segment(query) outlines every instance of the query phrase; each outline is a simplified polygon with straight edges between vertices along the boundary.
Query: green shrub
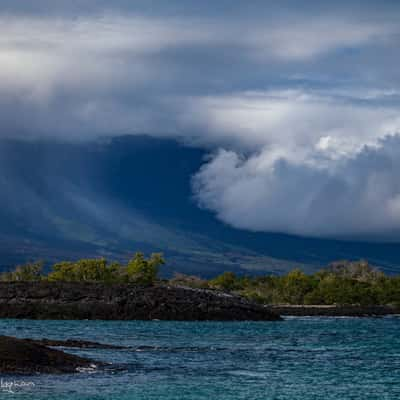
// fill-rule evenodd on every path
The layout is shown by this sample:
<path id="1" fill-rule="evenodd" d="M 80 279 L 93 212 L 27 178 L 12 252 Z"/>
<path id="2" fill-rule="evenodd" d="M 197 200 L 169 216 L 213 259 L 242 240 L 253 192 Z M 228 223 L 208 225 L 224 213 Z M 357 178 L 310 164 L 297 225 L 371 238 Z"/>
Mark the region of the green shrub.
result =
<path id="1" fill-rule="evenodd" d="M 152 285 L 156 281 L 158 274 L 160 265 L 166 264 L 161 253 L 153 253 L 147 260 L 142 253 L 138 252 L 128 263 L 126 268 L 126 272 L 127 278 L 129 282 L 134 282 L 141 285 Z"/>
<path id="2" fill-rule="evenodd" d="M 83 282 L 103 282 L 107 283 L 118 282 L 120 279 L 120 265 L 115 263 L 109 265 L 105 259 L 83 259 L 75 262 L 61 262 L 54 265 L 53 270 L 48 276 L 49 281 Z"/>

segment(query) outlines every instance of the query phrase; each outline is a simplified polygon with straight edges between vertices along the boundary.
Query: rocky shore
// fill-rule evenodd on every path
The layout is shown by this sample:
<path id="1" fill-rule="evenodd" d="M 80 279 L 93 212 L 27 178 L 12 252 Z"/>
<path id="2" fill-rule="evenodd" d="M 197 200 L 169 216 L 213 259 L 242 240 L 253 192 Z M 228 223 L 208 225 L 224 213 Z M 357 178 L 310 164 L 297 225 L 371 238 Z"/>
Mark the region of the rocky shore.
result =
<path id="1" fill-rule="evenodd" d="M 339 317 L 343 316 L 352 317 L 363 317 L 380 316 L 400 314 L 400 307 L 373 305 L 369 306 L 353 305 L 347 305 L 343 306 L 337 305 L 275 305 L 267 307 L 272 311 L 282 316 L 326 316 Z"/>
<path id="2" fill-rule="evenodd" d="M 247 301 L 240 297 L 216 291 L 164 285 L 142 287 L 131 285 L 108 285 L 96 283 L 40 282 L 0 282 L 0 318 L 53 319 L 91 319 L 114 320 L 182 320 L 186 321 L 197 320 L 219 320 L 223 321 L 238 320 L 271 321 L 281 319 L 277 313 L 265 307 Z"/>
<path id="3" fill-rule="evenodd" d="M 69 354 L 59 350 L 53 349 L 31 340 L 22 339 L 6 336 L 0 336 L 0 374 L 26 374 L 45 373 L 54 374 L 79 372 L 80 370 L 91 369 L 104 364 L 92 360 Z"/>

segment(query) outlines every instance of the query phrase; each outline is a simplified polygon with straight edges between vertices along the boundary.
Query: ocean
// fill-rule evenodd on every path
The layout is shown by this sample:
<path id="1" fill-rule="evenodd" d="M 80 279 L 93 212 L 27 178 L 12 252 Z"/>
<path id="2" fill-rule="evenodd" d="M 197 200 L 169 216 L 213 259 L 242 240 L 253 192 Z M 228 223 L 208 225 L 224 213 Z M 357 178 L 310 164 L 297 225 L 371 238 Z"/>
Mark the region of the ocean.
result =
<path id="1" fill-rule="evenodd" d="M 289 318 L 279 322 L 232 322 L 100 321 L 56 321 L 0 320 L 0 333 L 24 338 L 81 339 L 132 347 L 122 350 L 84 349 L 67 349 L 71 353 L 108 362 L 110 367 L 69 375 L 1 376 L 0 399 L 59 400 L 65 399 L 78 400 L 113 399 L 117 400 L 182 399 L 199 400 L 258 399 L 295 400 L 400 399 L 400 317 L 372 318 Z M 10 389 L 10 382 L 17 384 Z"/>

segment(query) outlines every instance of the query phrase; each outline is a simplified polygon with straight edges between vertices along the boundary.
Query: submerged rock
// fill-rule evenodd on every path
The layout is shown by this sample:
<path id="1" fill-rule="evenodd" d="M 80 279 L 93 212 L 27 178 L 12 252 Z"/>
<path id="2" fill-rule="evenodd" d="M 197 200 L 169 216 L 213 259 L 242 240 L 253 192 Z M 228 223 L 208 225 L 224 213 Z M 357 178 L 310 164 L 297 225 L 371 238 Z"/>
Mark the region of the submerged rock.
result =
<path id="1" fill-rule="evenodd" d="M 195 289 L 165 285 L 158 285 L 147 287 L 143 287 L 132 285 L 108 285 L 97 283 L 39 282 L 0 282 L 0 318 L 60 319 L 89 319 L 122 320 L 246 320 L 264 321 L 280 319 L 279 315 L 265 307 L 250 302 L 240 297 L 211 290 Z"/>
<path id="2" fill-rule="evenodd" d="M 44 338 L 40 339 L 24 339 L 24 340 L 31 343 L 38 344 L 45 346 L 54 347 L 81 348 L 88 349 L 127 349 L 128 347 L 114 345 L 95 342 L 90 341 L 69 339 L 65 340 L 57 340 L 51 339 Z"/>
<path id="3" fill-rule="evenodd" d="M 40 344 L 35 343 L 29 340 L 22 339 L 6 336 L 0 336 L 0 373 L 24 374 L 45 373 L 57 374 L 58 373 L 73 373 L 82 370 L 96 368 L 96 366 L 101 364 L 92 360 L 65 353 L 61 351 L 49 348 Z"/>

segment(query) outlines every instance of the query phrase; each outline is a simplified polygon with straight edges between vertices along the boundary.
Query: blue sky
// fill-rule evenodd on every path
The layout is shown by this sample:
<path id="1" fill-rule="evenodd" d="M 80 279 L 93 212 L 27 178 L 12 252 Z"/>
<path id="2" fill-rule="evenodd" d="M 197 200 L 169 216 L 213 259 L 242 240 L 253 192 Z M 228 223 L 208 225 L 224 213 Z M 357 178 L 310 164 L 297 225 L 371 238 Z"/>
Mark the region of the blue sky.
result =
<path id="1" fill-rule="evenodd" d="M 63 141 L 92 140 L 105 136 L 145 133 L 160 137 L 170 137 L 208 149 L 211 155 L 193 178 L 193 191 L 199 205 L 214 212 L 219 219 L 235 227 L 258 231 L 269 231 L 320 237 L 371 237 L 383 240 L 398 240 L 400 236 L 400 187 L 398 178 L 400 149 L 400 71 L 398 67 L 400 59 L 400 3 L 395 1 L 340 1 L 336 2 L 290 1 L 215 2 L 201 1 L 39 1 L 32 2 L 3 0 L 0 6 L 0 136 L 27 139 L 49 138 Z"/>

